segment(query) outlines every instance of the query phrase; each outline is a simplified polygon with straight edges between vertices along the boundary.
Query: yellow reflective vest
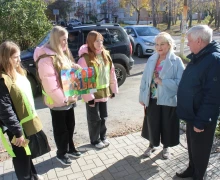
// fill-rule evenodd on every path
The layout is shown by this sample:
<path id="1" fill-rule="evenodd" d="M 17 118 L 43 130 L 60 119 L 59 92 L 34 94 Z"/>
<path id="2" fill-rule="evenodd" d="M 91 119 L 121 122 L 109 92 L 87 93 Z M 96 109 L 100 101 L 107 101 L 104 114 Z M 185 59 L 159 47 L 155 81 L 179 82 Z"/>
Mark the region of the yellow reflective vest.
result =
<path id="1" fill-rule="evenodd" d="M 100 66 L 98 63 L 92 63 L 91 59 L 89 59 L 89 55 L 88 54 L 84 54 L 81 56 L 83 56 L 86 62 L 88 67 L 93 67 L 95 69 L 96 87 L 97 91 L 98 92 L 94 93 L 95 99 L 99 99 L 109 97 L 111 95 L 110 84 L 110 73 L 112 65 L 112 61 L 110 56 L 109 55 L 107 56 L 108 58 L 109 63 L 102 65 L 100 62 Z M 99 60 L 102 61 L 104 63 L 102 59 Z"/>
<path id="2" fill-rule="evenodd" d="M 42 130 L 42 124 L 36 113 L 32 109 L 30 104 L 26 96 L 27 95 L 24 95 L 15 83 L 8 75 L 3 72 L 2 71 L 1 76 L 4 80 L 6 86 L 8 90 L 13 104 L 15 109 L 14 109 L 20 123 L 23 129 L 24 135 L 30 136 L 31 135 L 35 134 L 40 131 Z M 12 157 L 16 157 L 15 156 L 12 150 L 6 140 L 4 136 L 1 127 L 0 129 L 0 136 L 2 140 L 3 144 L 5 148 Z M 29 155 L 31 154 L 28 146 L 24 149 L 26 150 L 26 154 Z"/>

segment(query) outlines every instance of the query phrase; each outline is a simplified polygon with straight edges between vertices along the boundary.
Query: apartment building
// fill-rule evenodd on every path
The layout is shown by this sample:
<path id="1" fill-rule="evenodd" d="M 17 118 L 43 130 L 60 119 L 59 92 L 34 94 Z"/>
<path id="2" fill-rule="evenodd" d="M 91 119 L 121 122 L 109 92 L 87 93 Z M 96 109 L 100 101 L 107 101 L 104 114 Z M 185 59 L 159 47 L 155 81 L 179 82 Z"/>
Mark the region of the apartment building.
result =
<path id="1" fill-rule="evenodd" d="M 74 8 L 74 10 L 76 10 L 71 13 L 71 18 L 77 18 L 73 16 L 78 7 L 83 6 L 84 10 L 83 14 L 79 19 L 84 22 L 88 22 L 92 21 L 90 19 L 91 15 L 95 15 L 96 16 L 98 21 L 102 20 L 108 22 L 124 22 L 132 24 L 135 24 L 137 20 L 137 13 L 133 11 L 133 14 L 130 14 L 129 9 L 130 9 L 129 5 L 125 8 L 120 8 L 119 1 L 120 0 L 76 0 L 73 4 Z M 142 8 L 141 13 L 140 20 L 140 24 L 148 24 L 152 23 L 152 15 L 151 11 L 148 11 Z M 160 9 L 161 11 L 158 16 L 157 19 L 158 22 L 162 22 L 163 20 L 164 13 L 165 9 L 163 4 L 161 4 L 161 8 Z"/>

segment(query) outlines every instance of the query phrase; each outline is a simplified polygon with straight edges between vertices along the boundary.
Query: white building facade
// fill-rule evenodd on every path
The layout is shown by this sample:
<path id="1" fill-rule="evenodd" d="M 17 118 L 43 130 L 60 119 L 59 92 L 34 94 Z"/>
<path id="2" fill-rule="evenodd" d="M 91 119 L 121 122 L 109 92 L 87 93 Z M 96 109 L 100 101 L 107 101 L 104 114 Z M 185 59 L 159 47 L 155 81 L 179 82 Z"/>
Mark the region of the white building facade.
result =
<path id="1" fill-rule="evenodd" d="M 135 24 L 137 20 L 137 14 L 135 11 L 131 16 L 129 10 L 129 5 L 125 8 L 120 8 L 119 0 L 75 0 L 73 3 L 73 9 L 74 9 L 70 16 L 70 19 L 78 19 L 85 23 L 87 22 L 91 22 L 92 21 L 91 16 L 95 16 L 96 17 L 98 22 L 116 22 L 118 23 L 123 22 L 128 23 Z M 141 12 L 140 20 L 140 24 L 148 24 L 152 23 L 152 19 L 151 12 L 144 9 Z M 84 10 L 82 16 L 80 17 L 75 17 L 74 15 L 76 11 L 79 6 L 83 6 Z M 162 20 L 157 20 L 160 21 Z"/>

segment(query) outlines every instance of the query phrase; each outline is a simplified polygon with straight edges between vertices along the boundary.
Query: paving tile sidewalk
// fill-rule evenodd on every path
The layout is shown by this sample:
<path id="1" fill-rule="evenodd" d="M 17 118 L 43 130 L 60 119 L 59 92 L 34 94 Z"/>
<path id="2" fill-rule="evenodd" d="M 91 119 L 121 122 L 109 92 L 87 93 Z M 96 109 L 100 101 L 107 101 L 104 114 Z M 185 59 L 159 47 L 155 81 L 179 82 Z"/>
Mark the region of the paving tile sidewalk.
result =
<path id="1" fill-rule="evenodd" d="M 171 159 L 167 160 L 162 160 L 162 147 L 158 148 L 158 150 L 154 152 L 151 158 L 147 158 L 143 157 L 143 153 L 148 146 L 148 142 L 140 136 L 140 132 L 136 133 L 130 135 L 108 139 L 112 144 L 108 147 L 101 150 L 96 149 L 90 145 L 83 145 L 77 149 L 83 151 L 83 156 L 77 159 L 73 159 L 73 162 L 71 166 L 64 166 L 55 159 L 56 152 L 53 151 L 39 158 L 34 159 L 34 162 L 37 168 L 38 173 L 43 175 L 45 179 L 56 180 L 56 179 L 63 180 L 143 180 L 152 179 L 159 180 L 180 179 L 175 176 L 175 172 L 187 168 L 188 160 L 187 150 L 180 145 L 177 146 L 171 149 Z M 216 153 L 211 155 L 207 179 L 214 180 L 220 180 L 220 153 Z M 0 180 L 12 180 L 16 179 L 11 159 L 10 159 L 0 163 Z"/>

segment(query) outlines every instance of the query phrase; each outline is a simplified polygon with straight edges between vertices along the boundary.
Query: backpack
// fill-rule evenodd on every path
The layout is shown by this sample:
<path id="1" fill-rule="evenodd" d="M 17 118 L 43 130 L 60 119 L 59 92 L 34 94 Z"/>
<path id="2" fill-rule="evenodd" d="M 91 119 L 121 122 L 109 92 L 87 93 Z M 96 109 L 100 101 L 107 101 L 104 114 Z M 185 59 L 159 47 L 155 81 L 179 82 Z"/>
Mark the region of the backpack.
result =
<path id="1" fill-rule="evenodd" d="M 37 80 L 41 83 L 41 87 L 43 91 L 43 88 L 40 77 L 38 71 L 38 62 L 43 58 L 47 57 L 51 57 L 53 59 L 52 63 L 54 61 L 54 57 L 57 55 L 53 55 L 43 54 L 44 55 L 40 55 L 35 62 L 36 68 L 36 76 Z"/>
<path id="2" fill-rule="evenodd" d="M 56 55 L 52 55 L 44 54 L 40 56 L 39 56 L 35 62 L 36 68 L 36 77 L 38 80 L 40 82 L 43 95 L 46 96 L 47 100 L 49 103 L 50 104 L 51 104 L 53 100 L 51 99 L 44 90 L 42 85 L 41 80 L 39 76 L 38 69 L 38 64 L 41 59 L 46 57 L 50 57 L 52 58 L 52 62 L 54 66 L 54 62 Z M 60 84 L 62 88 L 62 85 L 61 78 L 59 78 Z M 76 103 L 75 104 L 74 102 L 73 107 L 76 107 Z"/>
<path id="3" fill-rule="evenodd" d="M 81 55 L 80 58 L 83 57 L 84 57 L 85 60 L 88 67 L 94 66 L 93 65 L 90 60 L 89 57 L 90 56 L 86 53 L 85 53 Z M 112 66 L 112 62 L 113 63 L 111 58 L 110 55 L 107 55 L 108 60 L 110 64 L 110 70 Z"/>

